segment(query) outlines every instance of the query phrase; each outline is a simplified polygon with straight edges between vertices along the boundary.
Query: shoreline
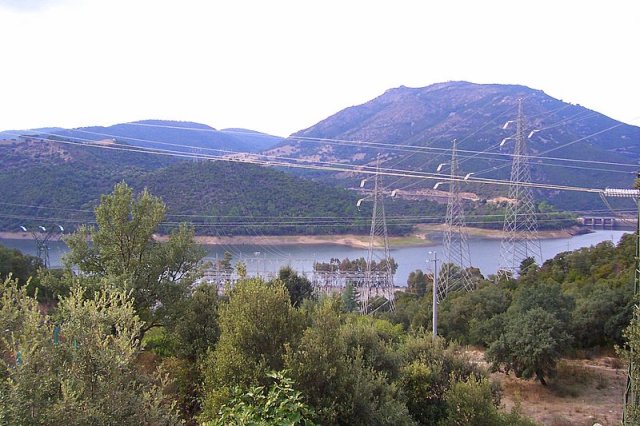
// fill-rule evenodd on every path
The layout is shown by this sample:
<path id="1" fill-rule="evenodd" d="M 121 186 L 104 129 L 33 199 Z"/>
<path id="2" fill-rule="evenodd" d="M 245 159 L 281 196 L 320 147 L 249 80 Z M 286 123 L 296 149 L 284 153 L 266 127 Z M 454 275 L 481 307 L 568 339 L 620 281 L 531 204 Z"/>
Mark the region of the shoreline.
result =
<path id="1" fill-rule="evenodd" d="M 279 236 L 234 236 L 230 237 L 210 236 L 194 236 L 196 243 L 208 245 L 304 245 L 326 244 L 339 245 L 357 248 L 367 248 L 369 244 L 369 235 L 342 234 L 340 235 L 301 235 Z M 408 247 L 427 247 L 439 244 L 439 240 L 431 239 L 429 233 L 441 233 L 446 229 L 444 224 L 426 224 L 417 226 L 413 234 L 406 236 L 395 236 L 389 237 L 389 244 L 391 248 Z M 586 228 L 575 227 L 567 229 L 537 232 L 542 239 L 567 238 L 572 236 L 592 232 Z M 468 227 L 464 229 L 470 237 L 478 237 L 496 239 L 503 238 L 504 232 L 500 230 L 493 230 Z M 33 236 L 27 232 L 0 232 L 0 239 L 32 240 Z M 153 234 L 156 241 L 164 241 L 168 240 L 168 235 Z"/>
<path id="2" fill-rule="evenodd" d="M 300 235 L 278 236 L 231 236 L 227 237 L 195 235 L 194 239 L 196 243 L 207 245 L 306 245 L 327 244 L 347 246 L 357 248 L 367 248 L 369 245 L 369 237 L 365 235 L 345 234 L 338 235 Z M 389 237 L 389 242 L 391 247 L 429 246 L 437 243 L 417 235 L 410 235 L 412 236 Z M 25 232 L 0 232 L 0 239 L 33 240 L 31 233 Z M 157 241 L 167 241 L 170 236 L 163 234 L 154 234 L 153 238 Z"/>

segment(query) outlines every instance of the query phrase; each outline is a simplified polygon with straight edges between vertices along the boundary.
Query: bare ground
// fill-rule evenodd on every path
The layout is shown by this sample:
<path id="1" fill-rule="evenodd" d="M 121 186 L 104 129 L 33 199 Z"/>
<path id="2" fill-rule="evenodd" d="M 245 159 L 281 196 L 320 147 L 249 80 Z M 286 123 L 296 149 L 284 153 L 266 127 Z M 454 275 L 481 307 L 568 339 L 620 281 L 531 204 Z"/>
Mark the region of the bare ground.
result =
<path id="1" fill-rule="evenodd" d="M 507 234 L 501 230 L 469 227 L 464 228 L 468 235 L 487 238 L 501 239 Z M 578 228 L 571 228 L 567 229 L 537 231 L 540 238 L 566 238 L 576 234 Z M 444 232 L 446 225 L 444 224 L 418 224 L 415 229 L 419 232 Z"/>
<path id="2" fill-rule="evenodd" d="M 345 234 L 347 235 L 320 235 L 298 236 L 236 236 L 230 237 L 196 236 L 195 241 L 201 244 L 226 244 L 243 245 L 241 244 L 260 245 L 264 244 L 273 245 L 289 245 L 330 244 L 343 245 L 358 248 L 366 248 L 369 244 L 369 236 L 355 235 Z M 389 244 L 393 247 L 420 246 L 426 246 L 434 244 L 423 235 L 413 235 L 404 237 L 389 237 Z M 31 233 L 21 232 L 0 232 L 0 238 L 11 239 L 33 239 Z M 154 238 L 159 241 L 166 241 L 169 236 L 156 234 Z"/>
<path id="3" fill-rule="evenodd" d="M 542 386 L 538 381 L 517 379 L 515 376 L 502 373 L 491 373 L 492 379 L 501 382 L 504 393 L 502 399 L 503 409 L 509 411 L 519 401 L 523 414 L 531 418 L 539 424 L 553 426 L 591 426 L 597 423 L 604 425 L 621 425 L 623 403 L 627 374 L 626 368 L 618 358 L 611 356 L 600 356 L 589 359 L 566 359 L 561 361 L 558 367 L 558 377 L 548 380 L 548 386 Z M 482 351 L 472 350 L 467 352 L 476 363 L 486 365 Z"/>

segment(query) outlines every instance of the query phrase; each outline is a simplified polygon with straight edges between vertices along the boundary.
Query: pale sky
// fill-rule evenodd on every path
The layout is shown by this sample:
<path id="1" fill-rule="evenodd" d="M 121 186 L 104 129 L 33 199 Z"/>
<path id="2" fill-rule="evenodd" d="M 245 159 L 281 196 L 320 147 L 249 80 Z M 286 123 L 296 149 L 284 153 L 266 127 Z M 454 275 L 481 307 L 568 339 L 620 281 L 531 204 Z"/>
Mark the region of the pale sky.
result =
<path id="1" fill-rule="evenodd" d="M 523 84 L 563 100 L 590 108 L 625 122 L 640 126 L 640 0 L 425 0 L 419 1 L 289 0 L 0 0 L 0 130 L 55 126 L 68 127 L 111 124 L 146 119 L 168 119 L 201 122 L 216 128 L 241 127 L 284 136 L 312 125 L 346 107 L 363 103 L 396 86 L 420 87 L 449 80 L 464 80 L 479 83 Z"/>

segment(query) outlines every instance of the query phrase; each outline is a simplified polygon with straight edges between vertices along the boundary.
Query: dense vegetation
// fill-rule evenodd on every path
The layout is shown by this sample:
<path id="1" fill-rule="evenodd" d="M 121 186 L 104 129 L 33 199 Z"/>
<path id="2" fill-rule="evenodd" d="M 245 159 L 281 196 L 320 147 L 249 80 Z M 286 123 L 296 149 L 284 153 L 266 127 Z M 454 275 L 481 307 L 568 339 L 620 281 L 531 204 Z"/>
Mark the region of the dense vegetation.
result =
<path id="1" fill-rule="evenodd" d="M 497 410 L 499 391 L 487 381 L 486 374 L 465 359 L 456 345 L 436 339 L 419 329 L 408 332 L 388 321 L 347 312 L 340 296 L 316 298 L 308 281 L 285 268 L 275 280 L 242 279 L 222 297 L 214 284 L 190 285 L 198 272 L 192 261 L 201 257 L 188 228 L 182 227 L 167 243 L 159 244 L 150 237 L 163 218 L 164 204 L 146 191 L 135 197 L 130 188 L 120 183 L 110 195 L 104 196 L 96 212 L 96 228 L 82 228 L 67 240 L 71 250 L 62 275 L 40 270 L 41 287 L 59 295 L 46 316 L 39 311 L 37 301 L 20 282 L 6 278 L 0 291 L 0 351 L 2 355 L 0 391 L 0 419 L 15 424 L 47 423 L 93 424 L 120 423 L 174 424 L 180 418 L 207 424 L 243 424 L 252 418 L 260 424 L 289 420 L 291 424 L 456 424 L 481 421 L 493 424 L 529 424 L 515 411 L 508 415 Z M 41 377 L 47 386 L 35 385 Z M 85 244 L 90 234 L 94 245 Z"/>
<path id="2" fill-rule="evenodd" d="M 295 177 L 283 172 L 244 163 L 214 162 L 172 161 L 153 155 L 60 145 L 59 157 L 44 156 L 35 167 L 31 155 L 43 155 L 36 141 L 31 151 L 27 147 L 11 149 L 0 146 L 0 154 L 6 153 L 10 158 L 6 160 L 8 165 L 0 174 L 0 196 L 3 213 L 0 217 L 0 230 L 17 231 L 21 225 L 31 229 L 39 225 L 61 224 L 68 229 L 93 222 L 93 210 L 98 203 L 101 195 L 110 191 L 116 183 L 123 181 L 138 191 L 147 188 L 164 199 L 167 206 L 167 218 L 159 228 L 161 232 L 168 233 L 187 217 L 195 226 L 195 233 L 203 235 L 260 235 L 369 233 L 372 203 L 364 203 L 359 210 L 356 206 L 357 195 L 351 192 Z M 443 206 L 428 202 L 412 202 L 394 199 L 387 202 L 387 215 L 399 215 L 435 217 L 444 214 Z M 391 234 L 408 233 L 412 224 L 389 219 L 388 229 Z"/>
<path id="3" fill-rule="evenodd" d="M 101 140 L 107 138 L 114 138 L 120 142 L 139 147 L 172 151 L 183 153 L 195 153 L 211 155 L 217 155 L 228 152 L 255 152 L 269 148 L 281 141 L 281 138 L 262 133 L 240 129 L 218 130 L 203 124 L 191 122 L 159 120 L 145 120 L 135 122 L 118 124 L 107 127 L 94 126 L 77 129 L 59 129 L 51 130 L 48 134 L 74 140 Z"/>
<path id="4" fill-rule="evenodd" d="M 396 311 L 364 316 L 354 312 L 358 302 L 348 285 L 343 295 L 321 296 L 313 293 L 310 282 L 286 268 L 273 281 L 244 277 L 219 296 L 216 284 L 196 283 L 201 252 L 193 242 L 193 231 L 182 225 L 165 244 L 154 241 L 151 236 L 164 217 L 165 207 L 161 200 L 145 192 L 135 196 L 130 187 L 120 183 L 111 195 L 103 196 L 96 213 L 96 228 L 82 228 L 67 240 L 71 251 L 63 273 L 33 269 L 39 285 L 29 287 L 21 280 L 6 278 L 0 288 L 0 422 L 14 424 L 177 424 L 181 419 L 191 424 L 219 424 L 506 425 L 532 425 L 515 409 L 510 414 L 499 410 L 500 389 L 481 368 L 467 359 L 459 342 L 485 346 L 491 366 L 546 383 L 553 378 L 559 357 L 572 352 L 624 343 L 624 330 L 632 314 L 631 284 L 634 270 L 635 239 L 625 236 L 617 247 L 609 243 L 561 254 L 539 267 L 529 260 L 524 261 L 518 278 L 484 280 L 476 271 L 472 274 L 478 287 L 474 292 L 450 294 L 440 305 L 440 338 L 430 335 L 431 303 L 430 277 L 418 270 L 409 277 L 409 291 L 396 294 Z M 43 313 L 36 297 L 39 290 L 49 291 L 48 313 Z M 637 324 L 625 332 L 633 347 L 637 334 Z M 86 245 L 86 236 L 92 235 L 93 245 Z M 235 265 L 242 277 L 242 264 Z"/>
<path id="5" fill-rule="evenodd" d="M 450 294 L 439 306 L 439 333 L 447 339 L 487 348 L 486 358 L 493 362 L 494 368 L 513 372 L 519 377 L 536 378 L 545 384 L 547 378 L 554 376 L 556 364 L 560 356 L 624 343 L 623 332 L 631 319 L 634 304 L 633 289 L 635 237 L 627 234 L 616 247 L 610 242 L 603 242 L 594 247 L 559 254 L 539 267 L 529 259 L 523 263 L 519 278 L 504 279 L 492 276 L 489 280 L 478 279 L 478 275 L 474 274 L 477 285 L 476 291 Z M 407 293 L 399 295 L 396 301 L 396 312 L 385 314 L 388 319 L 403 326 L 407 330 L 431 326 L 431 306 L 430 277 L 417 270 L 409 277 Z"/>

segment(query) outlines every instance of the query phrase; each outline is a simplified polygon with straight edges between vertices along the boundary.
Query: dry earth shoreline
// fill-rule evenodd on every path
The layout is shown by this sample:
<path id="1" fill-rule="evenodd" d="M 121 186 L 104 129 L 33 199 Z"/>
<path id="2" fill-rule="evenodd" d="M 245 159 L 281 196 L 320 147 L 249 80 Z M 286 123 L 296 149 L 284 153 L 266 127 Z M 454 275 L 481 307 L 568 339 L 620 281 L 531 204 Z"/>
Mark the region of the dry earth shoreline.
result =
<path id="1" fill-rule="evenodd" d="M 300 245 L 331 244 L 347 246 L 357 248 L 366 248 L 369 244 L 369 237 L 364 235 L 343 234 L 345 235 L 304 235 L 282 236 L 236 236 L 230 237 L 208 236 L 195 236 L 196 242 L 209 245 L 223 244 L 228 245 Z M 389 237 L 390 247 L 432 246 L 440 243 L 429 238 L 429 234 L 443 232 L 446 226 L 442 224 L 436 225 L 418 225 L 411 236 Z M 540 238 L 566 238 L 584 231 L 573 228 L 560 230 L 548 231 L 539 231 Z M 474 237 L 493 238 L 499 239 L 503 237 L 504 233 L 498 230 L 491 230 L 476 228 L 466 228 L 469 235 Z M 0 232 L 0 238 L 7 239 L 32 239 L 32 234 L 23 232 Z M 169 237 L 164 235 L 154 235 L 157 240 L 163 241 Z"/>

